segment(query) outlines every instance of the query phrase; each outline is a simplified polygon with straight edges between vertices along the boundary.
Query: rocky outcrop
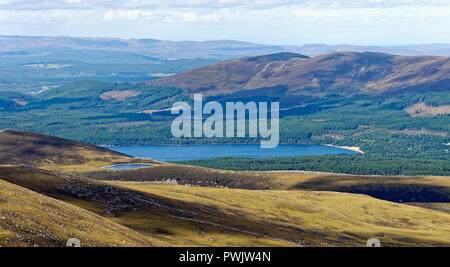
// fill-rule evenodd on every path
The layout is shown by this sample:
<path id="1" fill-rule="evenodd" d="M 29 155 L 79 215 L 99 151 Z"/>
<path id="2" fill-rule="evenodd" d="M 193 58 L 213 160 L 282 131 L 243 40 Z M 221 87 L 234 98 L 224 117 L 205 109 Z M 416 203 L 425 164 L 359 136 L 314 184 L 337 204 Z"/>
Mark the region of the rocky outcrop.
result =
<path id="1" fill-rule="evenodd" d="M 186 216 L 186 212 L 158 200 L 153 199 L 138 192 L 109 185 L 98 184 L 94 184 L 87 186 L 85 185 L 70 184 L 66 185 L 57 186 L 58 193 L 85 200 L 92 202 L 101 203 L 105 205 L 105 212 L 108 216 L 115 217 L 119 216 L 119 212 L 130 211 L 137 211 L 145 207 L 150 207 L 163 209 L 170 212 L 172 214 L 181 214 Z M 192 216 L 196 214 L 188 214 Z"/>

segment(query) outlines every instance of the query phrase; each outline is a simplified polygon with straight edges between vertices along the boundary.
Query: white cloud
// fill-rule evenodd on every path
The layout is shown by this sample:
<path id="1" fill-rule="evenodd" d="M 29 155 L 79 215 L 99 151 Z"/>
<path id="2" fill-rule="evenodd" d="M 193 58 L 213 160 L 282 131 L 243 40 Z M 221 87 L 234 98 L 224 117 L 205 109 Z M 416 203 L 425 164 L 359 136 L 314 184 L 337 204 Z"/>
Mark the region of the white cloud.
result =
<path id="1" fill-rule="evenodd" d="M 202 22 L 207 23 L 220 21 L 218 20 L 222 19 L 226 19 L 227 14 L 222 11 L 208 12 L 210 11 L 202 10 L 201 12 L 190 10 L 142 10 L 138 9 L 132 10 L 121 9 L 119 10 L 109 10 L 105 13 L 104 18 L 107 21 L 112 21 L 116 20 L 121 21 L 141 21 L 176 22 Z"/>
<path id="2" fill-rule="evenodd" d="M 40 25 L 44 28 L 46 24 L 51 24 L 55 23 L 71 25 L 74 24 L 86 24 L 93 23 L 97 20 L 98 21 L 99 14 L 98 11 L 92 10 L 81 10 L 75 12 L 72 10 L 46 10 L 42 11 L 28 10 L 13 11 L 9 10 L 0 10 L 0 24 L 16 24 L 21 25 L 25 28 L 33 24 L 33 26 Z"/>
<path id="3" fill-rule="evenodd" d="M 417 43 L 450 42 L 448 31 L 450 27 L 450 2 L 446 0 L 305 0 L 178 0 L 163 1 L 159 0 L 134 0 L 124 1 L 100 0 L 0 0 L 0 30 L 1 34 L 24 35 L 78 35 L 132 37 L 145 37 L 177 40 L 182 39 L 204 40 L 211 39 L 238 39 L 258 42 L 279 43 L 307 43 L 311 42 L 375 44 L 384 43 Z"/>
<path id="4" fill-rule="evenodd" d="M 0 9 L 35 9 L 33 10 L 42 9 L 147 9 L 200 8 L 232 8 L 255 9 L 269 9 L 279 7 L 292 7 L 315 8 L 325 9 L 336 8 L 389 8 L 401 6 L 434 6 L 449 5 L 448 0 L 172 0 L 168 1 L 154 0 L 130 0 L 126 1 L 106 0 L 55 0 L 51 1 L 47 0 L 0 0 Z"/>

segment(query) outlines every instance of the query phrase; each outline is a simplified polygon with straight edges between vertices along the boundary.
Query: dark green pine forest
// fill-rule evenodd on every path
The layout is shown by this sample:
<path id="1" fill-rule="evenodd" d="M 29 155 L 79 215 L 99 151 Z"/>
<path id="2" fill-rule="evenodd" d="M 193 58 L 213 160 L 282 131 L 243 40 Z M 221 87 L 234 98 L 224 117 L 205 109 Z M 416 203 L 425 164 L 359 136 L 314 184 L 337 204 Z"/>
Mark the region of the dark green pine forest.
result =
<path id="1" fill-rule="evenodd" d="M 424 117 L 420 115 L 421 110 L 407 112 L 408 107 L 421 103 L 429 107 L 437 107 L 450 104 L 450 96 L 446 91 L 432 93 L 417 93 L 403 96 L 383 97 L 376 98 L 362 95 L 346 97 L 331 94 L 318 97 L 300 99 L 295 107 L 281 103 L 280 144 L 325 144 L 360 147 L 366 154 L 350 155 L 310 156 L 293 158 L 256 159 L 225 158 L 197 161 L 182 162 L 189 164 L 222 169 L 239 170 L 303 170 L 358 174 L 391 175 L 450 175 L 449 151 L 450 141 L 448 134 L 450 129 L 449 114 L 440 114 Z M 204 138 L 182 139 L 173 138 L 170 129 L 173 117 L 168 111 L 150 112 L 169 108 L 177 101 L 191 101 L 183 89 L 175 87 L 157 86 L 140 83 L 114 83 L 84 80 L 53 88 L 39 94 L 33 95 L 14 92 L 0 92 L 0 128 L 17 129 L 38 132 L 98 145 L 132 146 L 137 145 L 230 143 L 237 144 L 260 144 L 257 138 L 208 139 Z M 209 99 L 217 99 L 239 101 L 248 101 L 248 98 L 215 97 Z"/>

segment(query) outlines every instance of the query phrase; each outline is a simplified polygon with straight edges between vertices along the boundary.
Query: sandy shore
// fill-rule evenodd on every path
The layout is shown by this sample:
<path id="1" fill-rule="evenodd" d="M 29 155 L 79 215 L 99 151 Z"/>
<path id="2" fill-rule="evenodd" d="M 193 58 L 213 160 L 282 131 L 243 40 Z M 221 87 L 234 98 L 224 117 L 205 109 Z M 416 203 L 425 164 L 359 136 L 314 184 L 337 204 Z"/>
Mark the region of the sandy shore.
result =
<path id="1" fill-rule="evenodd" d="M 326 146 L 333 147 L 335 147 L 349 150 L 353 151 L 363 154 L 366 153 L 359 148 L 361 147 L 356 147 L 342 146 L 338 146 L 327 144 L 326 145 Z"/>

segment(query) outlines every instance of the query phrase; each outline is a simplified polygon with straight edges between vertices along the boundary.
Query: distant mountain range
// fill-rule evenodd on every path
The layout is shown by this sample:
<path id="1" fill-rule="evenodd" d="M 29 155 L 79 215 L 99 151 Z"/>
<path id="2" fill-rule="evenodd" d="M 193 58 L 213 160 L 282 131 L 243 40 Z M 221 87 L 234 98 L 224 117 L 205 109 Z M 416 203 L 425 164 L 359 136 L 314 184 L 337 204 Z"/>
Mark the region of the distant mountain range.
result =
<path id="1" fill-rule="evenodd" d="M 391 46 L 365 46 L 343 45 L 334 46 L 318 44 L 312 44 L 300 46 L 274 45 L 269 45 L 227 40 L 220 40 L 200 42 L 192 41 L 167 41 L 152 39 L 86 38 L 66 37 L 37 37 L 15 36 L 0 36 L 0 91 L 38 92 L 47 88 L 85 79 L 92 79 L 113 82 L 141 82 L 165 76 L 174 74 L 226 60 L 254 56 L 282 53 L 294 53 L 314 57 L 320 55 L 344 51 L 388 53 L 388 54 L 418 56 L 422 55 L 433 56 L 450 56 L 450 44 Z"/>
<path id="2" fill-rule="evenodd" d="M 450 44 L 434 44 L 412 45 L 383 46 L 369 46 L 347 45 L 336 45 L 314 44 L 305 44 L 298 50 L 296 52 L 307 55 L 311 56 L 315 56 L 324 54 L 344 51 L 361 52 L 371 52 L 384 53 L 396 55 L 415 56 L 425 55 L 432 56 L 450 56 Z"/>
<path id="3" fill-rule="evenodd" d="M 217 40 L 201 42 L 191 41 L 170 41 L 151 39 L 136 39 L 102 38 L 50 37 L 3 36 L 0 36 L 0 57 L 25 57 L 29 55 L 34 55 L 38 52 L 52 51 L 60 49 L 67 50 L 100 50 L 133 51 L 142 55 L 163 58 L 213 58 L 217 59 L 234 58 L 259 55 L 282 52 L 293 52 L 313 56 L 329 53 L 344 51 L 363 52 L 376 52 L 400 55 L 419 55 L 442 56 L 450 56 L 450 44 L 398 45 L 400 46 L 374 46 L 340 45 L 308 44 L 301 46 L 277 45 L 269 45 L 259 44 L 229 40 Z"/>
<path id="4" fill-rule="evenodd" d="M 62 37 L 24 37 L 0 36 L 0 57 L 24 57 L 44 51 L 67 50 L 93 50 L 124 51 L 128 52 L 132 51 L 138 54 L 152 57 L 169 59 L 176 58 L 216 58 L 223 59 L 280 52 L 294 50 L 299 47 L 291 46 L 265 45 L 246 42 L 223 40 L 201 42 L 189 41 L 167 41 L 151 39 L 131 39 L 131 40 L 112 38 L 84 38 Z"/>
<path id="5" fill-rule="evenodd" d="M 431 91 L 436 92 L 444 92 L 450 90 L 450 58 L 446 57 L 414 56 L 397 56 L 386 54 L 374 53 L 338 52 L 310 58 L 301 54 L 283 53 L 224 61 L 216 64 L 191 70 L 175 75 L 148 82 L 153 85 L 166 86 L 173 86 L 186 89 L 188 93 L 201 92 L 208 95 L 222 95 L 239 94 L 239 96 L 261 95 L 268 96 L 287 96 L 292 100 L 291 96 L 316 96 L 320 97 L 329 95 L 350 96 L 358 95 L 381 96 L 392 96 Z"/>

